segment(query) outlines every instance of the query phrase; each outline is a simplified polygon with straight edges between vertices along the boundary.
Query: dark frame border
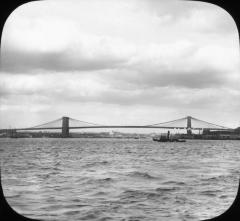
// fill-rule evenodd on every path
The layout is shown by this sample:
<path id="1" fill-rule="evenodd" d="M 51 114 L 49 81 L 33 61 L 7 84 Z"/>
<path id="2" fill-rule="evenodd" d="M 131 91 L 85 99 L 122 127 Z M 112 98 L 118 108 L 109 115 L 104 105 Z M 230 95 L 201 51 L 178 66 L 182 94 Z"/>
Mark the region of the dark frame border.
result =
<path id="1" fill-rule="evenodd" d="M 23 216 L 13 210 L 7 202 L 4 196 L 2 187 L 1 182 L 1 167 L 0 170 L 0 219 L 6 221 L 10 220 L 23 221 L 36 221 L 35 219 L 31 219 Z M 185 0 L 187 1 L 194 1 L 205 2 L 213 4 L 218 6 L 224 9 L 231 15 L 234 20 L 236 24 L 238 29 L 238 34 L 240 29 L 240 6 L 237 1 L 231 0 L 202 0 L 204 1 L 198 0 Z M 2 0 L 0 3 L 0 46 L 1 48 L 1 43 L 2 31 L 5 23 L 8 17 L 15 9 L 23 4 L 34 1 L 40 1 L 38 0 Z M 204 221 L 222 221 L 227 220 L 231 221 L 240 220 L 240 178 L 239 181 L 239 185 L 237 195 L 235 199 L 230 208 L 226 210 L 223 214 L 214 218 L 206 220 Z"/>

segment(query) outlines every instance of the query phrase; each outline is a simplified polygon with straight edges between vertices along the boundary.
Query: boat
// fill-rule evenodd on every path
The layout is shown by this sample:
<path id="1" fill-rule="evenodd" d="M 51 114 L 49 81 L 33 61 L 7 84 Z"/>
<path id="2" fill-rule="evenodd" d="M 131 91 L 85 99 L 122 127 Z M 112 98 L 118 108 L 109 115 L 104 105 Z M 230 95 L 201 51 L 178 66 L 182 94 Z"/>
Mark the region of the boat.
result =
<path id="1" fill-rule="evenodd" d="M 177 139 L 176 143 L 177 142 L 186 142 L 186 140 L 184 139 Z"/>
<path id="2" fill-rule="evenodd" d="M 161 134 L 160 136 L 156 136 L 152 138 L 154 140 L 152 141 L 163 142 L 186 142 L 186 140 L 184 139 L 180 139 L 175 136 L 170 136 L 170 132 L 168 131 L 169 132 L 165 135 L 166 134 Z"/>
<path id="3" fill-rule="evenodd" d="M 162 142 L 186 142 L 186 140 L 184 139 L 173 138 L 172 140 L 171 138 L 169 139 L 165 138 L 160 136 L 161 137 L 153 137 L 153 141 Z"/>

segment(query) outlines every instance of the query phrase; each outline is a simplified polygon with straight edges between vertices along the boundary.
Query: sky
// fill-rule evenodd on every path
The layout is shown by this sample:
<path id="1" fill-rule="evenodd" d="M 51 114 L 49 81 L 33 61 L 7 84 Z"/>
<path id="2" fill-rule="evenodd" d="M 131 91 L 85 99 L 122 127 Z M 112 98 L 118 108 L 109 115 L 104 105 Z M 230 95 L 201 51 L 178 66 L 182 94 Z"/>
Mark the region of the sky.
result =
<path id="1" fill-rule="evenodd" d="M 210 122 L 233 128 L 240 126 L 240 118 L 239 113 L 240 103 L 239 45 L 237 28 L 231 16 L 224 9 L 211 4 L 197 2 L 166 0 L 46 0 L 24 4 L 16 9 L 9 17 L 4 27 L 2 38 L 0 80 L 0 128 L 6 128 L 29 127 L 67 116 L 84 121 L 100 124 L 139 125 L 159 123 L 184 117 L 190 116 Z"/>

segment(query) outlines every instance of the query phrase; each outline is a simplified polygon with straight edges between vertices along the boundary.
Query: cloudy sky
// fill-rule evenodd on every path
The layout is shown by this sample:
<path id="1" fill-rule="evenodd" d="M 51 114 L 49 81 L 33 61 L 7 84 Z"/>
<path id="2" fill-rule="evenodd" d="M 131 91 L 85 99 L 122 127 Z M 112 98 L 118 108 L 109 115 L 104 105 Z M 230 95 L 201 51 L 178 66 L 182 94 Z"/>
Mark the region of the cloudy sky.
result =
<path id="1" fill-rule="evenodd" d="M 239 49 L 238 34 L 236 26 L 230 15 L 221 8 L 207 3 L 161 0 L 47 0 L 26 4 L 16 9 L 10 16 L 5 25 L 2 38 L 0 84 L 0 122 L 1 128 L 17 127 L 26 127 L 53 120 L 65 115 L 81 120 L 103 124 L 135 124 L 139 125 L 157 123 L 184 117 L 188 115 L 214 123 L 231 127 L 240 126 L 240 100 Z"/>

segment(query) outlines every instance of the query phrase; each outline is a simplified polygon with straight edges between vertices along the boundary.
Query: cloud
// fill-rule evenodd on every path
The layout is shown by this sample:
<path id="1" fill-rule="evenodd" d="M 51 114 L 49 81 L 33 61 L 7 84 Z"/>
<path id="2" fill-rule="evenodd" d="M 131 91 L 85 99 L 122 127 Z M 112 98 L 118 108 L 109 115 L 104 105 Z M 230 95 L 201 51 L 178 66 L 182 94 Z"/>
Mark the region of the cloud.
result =
<path id="1" fill-rule="evenodd" d="M 60 72 L 106 70 L 112 69 L 116 70 L 129 69 L 141 73 L 147 73 L 155 79 L 155 72 L 165 78 L 165 73 L 170 74 L 169 79 L 174 81 L 173 76 L 179 79 L 182 72 L 183 78 L 179 82 L 184 82 L 189 73 L 200 73 L 199 68 L 207 73 L 222 71 L 230 72 L 237 62 L 238 56 L 235 49 L 236 45 L 223 35 L 219 35 L 212 40 L 210 33 L 219 33 L 213 28 L 226 21 L 225 15 L 219 8 L 204 4 L 196 6 L 183 3 L 160 1 L 133 1 L 129 3 L 123 2 L 118 4 L 114 1 L 103 1 L 106 8 L 93 1 L 89 3 L 80 2 L 78 14 L 71 13 L 67 19 L 60 18 L 60 14 L 64 13 L 64 5 L 56 8 L 56 14 L 50 14 L 42 13 L 47 9 L 45 4 L 37 4 L 40 8 L 24 8 L 15 13 L 5 26 L 3 39 L 2 58 L 2 70 L 11 73 L 28 73 L 33 74 L 41 70 L 45 73 L 49 71 L 56 73 Z M 202 30 L 205 36 L 199 35 L 196 29 Z M 211 77 L 210 81 L 215 79 L 219 82 L 219 77 Z M 76 9 L 68 4 L 68 11 L 70 7 L 76 13 Z M 112 10 L 107 13 L 109 5 L 113 6 Z M 51 2 L 50 8 L 56 6 Z M 182 13 L 179 7 L 187 13 Z M 43 17 L 37 17 L 37 12 Z M 168 19 L 176 16 L 175 20 Z"/>
<path id="2" fill-rule="evenodd" d="M 206 34 L 231 34 L 237 31 L 237 27 L 234 20 L 228 12 L 224 9 L 216 5 L 204 2 L 196 2 L 168 0 L 169 1 L 162 0 L 158 1 L 152 0 L 142 0 L 140 6 L 140 7 L 145 6 L 144 8 L 146 11 L 146 8 L 160 19 L 165 17 L 169 18 L 165 20 L 173 29 L 181 29 L 188 32 L 192 32 L 193 31 L 198 34 L 202 33 Z"/>
<path id="3" fill-rule="evenodd" d="M 88 71 L 96 70 L 109 69 L 116 68 L 122 64 L 126 62 L 125 58 L 117 57 L 111 54 L 101 54 L 101 53 L 97 56 L 91 57 L 91 55 L 87 56 L 81 53 L 73 52 L 67 50 L 60 52 L 48 52 L 42 53 L 36 52 L 38 53 L 32 52 L 21 52 L 17 51 L 11 52 L 9 51 L 2 56 L 2 71 L 6 71 L 10 73 L 19 73 L 25 72 L 31 74 L 33 71 L 44 70 L 52 71 L 56 73 L 60 71 L 81 71 L 90 70 Z"/>
<path id="4" fill-rule="evenodd" d="M 224 84 L 216 87 L 203 87 L 204 84 L 209 85 L 209 78 L 207 74 L 196 79 L 190 75 L 186 78 L 186 82 L 181 82 L 182 78 L 172 82 L 177 77 L 173 75 L 173 79 L 169 79 L 168 75 L 163 76 L 163 79 L 159 79 L 157 80 L 151 77 L 152 80 L 138 80 L 139 77 L 136 77 L 134 83 L 124 77 L 122 80 L 116 79 L 109 79 L 109 75 L 103 72 L 99 73 L 95 72 L 95 75 L 85 72 L 85 75 L 73 74 L 59 74 L 57 81 L 54 74 L 38 75 L 20 75 L 10 76 L 7 74 L 1 76 L 1 99 L 6 101 L 9 99 L 24 100 L 31 99 L 34 103 L 49 104 L 54 105 L 55 102 L 64 104 L 77 103 L 92 103 L 111 104 L 127 106 L 143 105 L 158 106 L 162 106 L 175 107 L 173 106 L 185 107 L 190 106 L 195 107 L 198 101 L 205 100 L 205 102 L 200 101 L 198 107 L 202 107 L 203 103 L 211 102 L 215 104 L 224 94 L 219 95 L 216 93 L 225 88 Z M 216 100 L 209 100 L 209 93 L 213 91 L 215 91 L 214 98 Z M 235 97 L 237 93 L 240 90 L 235 90 Z M 225 90 L 225 96 L 229 93 Z M 195 82 L 196 86 L 192 86 Z M 184 86 L 189 84 L 191 86 Z M 148 79 L 146 74 L 145 78 Z M 211 81 L 216 82 L 216 80 Z"/>
<path id="5" fill-rule="evenodd" d="M 173 115 L 202 114 L 207 116 L 209 112 L 216 113 L 220 116 L 223 111 L 229 111 L 233 116 L 237 116 L 239 92 L 238 84 L 239 80 L 239 61 L 238 38 L 234 23 L 223 10 L 207 4 L 200 4 L 181 2 L 133 0 L 134 1 L 93 1 L 61 2 L 57 8 L 54 0 L 48 3 L 40 2 L 27 5 L 15 12 L 5 25 L 2 42 L 2 59 L 0 89 L 0 117 L 9 113 L 13 115 L 20 113 L 26 117 L 25 112 L 29 112 L 33 121 L 46 121 L 39 115 L 53 117 L 57 115 L 80 115 L 82 120 L 94 118 L 95 122 L 108 121 L 111 116 L 116 119 L 138 121 L 148 117 L 152 122 L 159 116 L 164 116 L 171 120 Z"/>
<path id="6" fill-rule="evenodd" d="M 40 46 L 36 49 L 38 42 L 37 42 L 31 46 L 27 45 L 26 49 L 23 44 L 22 48 L 5 45 L 2 52 L 2 70 L 15 73 L 18 72 L 32 72 L 39 69 L 56 71 L 92 70 L 111 69 L 123 65 L 128 61 L 132 48 L 122 41 L 118 39 L 113 39 L 109 37 L 88 35 L 79 33 L 72 42 L 72 39 L 67 39 L 68 43 L 64 47 L 56 49 L 50 47 L 46 49 Z"/>
<path id="7" fill-rule="evenodd" d="M 58 79 L 55 78 L 55 74 L 33 75 L 8 75 L 10 74 L 1 75 L 1 86 L 0 107 L 1 113 L 12 113 L 17 114 L 29 113 L 29 115 L 46 115 L 54 119 L 65 114 L 83 120 L 102 123 L 117 121 L 121 115 L 123 122 L 129 120 L 130 114 L 142 109 L 145 122 L 154 122 L 159 119 L 160 122 L 165 111 L 173 116 L 187 115 L 188 113 L 198 117 L 205 112 L 207 117 L 213 110 L 216 112 L 222 111 L 234 114 L 238 112 L 240 103 L 238 102 L 240 93 L 239 89 L 230 90 L 229 88 L 224 86 L 213 88 L 192 88 L 171 86 L 141 87 L 136 81 L 134 86 L 126 87 L 125 83 L 121 83 L 117 82 L 113 83 L 108 78 L 104 79 L 97 74 L 94 76 L 87 72 L 83 75 L 75 74 L 66 75 L 65 73 L 58 74 Z M 156 111 L 155 115 L 148 116 L 153 110 Z M 46 120 L 40 119 L 36 123 L 44 122 Z M 135 116 L 135 124 L 140 116 Z M 157 115 L 157 112 L 161 113 L 158 118 L 154 119 Z M 166 115 L 171 120 L 172 116 Z"/>

